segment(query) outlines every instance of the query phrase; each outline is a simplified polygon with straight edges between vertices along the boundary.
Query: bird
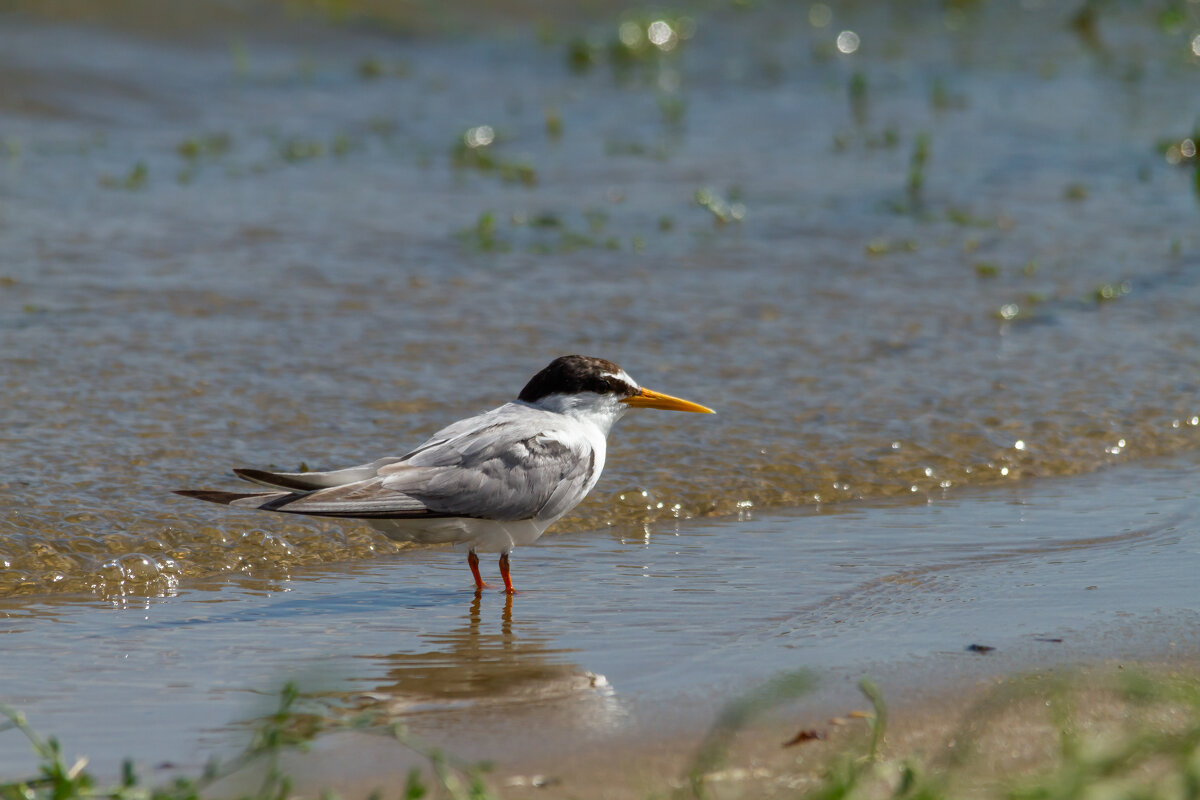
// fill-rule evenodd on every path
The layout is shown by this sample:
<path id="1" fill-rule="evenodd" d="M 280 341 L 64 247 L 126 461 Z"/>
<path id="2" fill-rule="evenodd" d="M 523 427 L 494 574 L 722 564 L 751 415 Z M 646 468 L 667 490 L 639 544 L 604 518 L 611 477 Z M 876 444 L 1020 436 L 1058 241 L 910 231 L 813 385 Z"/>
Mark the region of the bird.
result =
<path id="1" fill-rule="evenodd" d="M 549 527 L 578 505 L 597 484 L 605 463 L 607 438 L 613 424 L 633 407 L 715 414 L 706 406 L 643 387 L 616 363 L 600 358 L 568 354 L 557 358 L 528 381 L 515 400 L 449 425 L 406 454 L 333 471 L 289 473 L 246 468 L 232 470 L 239 478 L 266 487 L 265 491 L 176 490 L 175 494 L 238 508 L 365 521 L 393 540 L 426 544 L 451 544 L 466 550 L 477 593 L 490 586 L 481 578 L 477 551 L 500 553 L 499 567 L 506 594 L 514 594 L 509 555 L 514 547 L 534 543 Z"/>

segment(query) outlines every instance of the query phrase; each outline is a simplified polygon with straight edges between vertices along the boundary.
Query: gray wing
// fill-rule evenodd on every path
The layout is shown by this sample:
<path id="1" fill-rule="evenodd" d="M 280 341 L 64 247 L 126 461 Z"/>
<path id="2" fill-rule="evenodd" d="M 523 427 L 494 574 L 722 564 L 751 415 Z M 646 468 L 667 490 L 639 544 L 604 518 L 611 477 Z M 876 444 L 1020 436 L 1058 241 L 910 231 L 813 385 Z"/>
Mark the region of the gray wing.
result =
<path id="1" fill-rule="evenodd" d="M 382 488 L 416 499 L 432 512 L 453 516 L 478 517 L 501 520 L 554 519 L 566 513 L 583 499 L 593 482 L 597 461 L 593 445 L 579 430 L 563 425 L 548 428 L 542 420 L 507 420 L 415 453 L 411 459 L 379 469 Z"/>
<path id="2" fill-rule="evenodd" d="M 233 495 L 227 500 L 215 500 L 231 506 L 309 515 L 366 519 L 381 518 L 389 519 L 443 517 L 448 515 L 427 508 L 419 499 L 383 487 L 381 479 L 374 479 L 308 492 L 275 492 L 241 496 Z"/>
<path id="3" fill-rule="evenodd" d="M 239 468 L 232 470 L 238 477 L 250 482 L 277 489 L 287 489 L 294 492 L 306 492 L 335 487 L 366 481 L 377 476 L 381 467 L 409 460 L 417 455 L 438 447 L 452 440 L 493 424 L 493 418 L 507 407 L 501 407 L 473 417 L 457 421 L 439 431 L 419 447 L 403 456 L 382 458 L 363 465 L 323 472 L 311 471 L 301 473 L 277 472 L 257 469 Z"/>
<path id="4" fill-rule="evenodd" d="M 501 520 L 554 519 L 564 514 L 581 501 L 594 481 L 598 457 L 593 444 L 576 423 L 529 407 L 510 404 L 447 427 L 408 455 L 335 472 L 294 474 L 241 470 L 237 473 L 248 480 L 294 490 L 261 497 L 266 502 L 239 498 L 229 504 L 291 513 L 362 518 L 471 517 Z M 331 484 L 335 479 L 358 478 L 350 483 Z"/>
<path id="5" fill-rule="evenodd" d="M 403 460 L 402 458 L 395 457 L 380 459 L 365 465 L 323 472 L 285 473 L 254 469 L 233 469 L 234 474 L 247 481 L 274 488 L 282 488 L 294 491 L 309 491 L 345 485 L 362 481 L 375 477 L 382 466 Z"/>

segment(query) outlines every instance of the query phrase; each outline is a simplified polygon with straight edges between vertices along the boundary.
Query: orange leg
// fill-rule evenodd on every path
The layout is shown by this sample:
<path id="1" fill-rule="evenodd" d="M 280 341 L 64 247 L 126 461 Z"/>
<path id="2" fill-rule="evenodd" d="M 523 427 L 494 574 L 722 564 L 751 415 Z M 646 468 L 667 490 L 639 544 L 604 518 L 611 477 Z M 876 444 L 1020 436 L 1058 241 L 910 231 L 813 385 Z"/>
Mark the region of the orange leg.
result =
<path id="1" fill-rule="evenodd" d="M 506 552 L 501 554 L 499 562 L 500 572 L 505 586 L 505 590 L 507 594 L 511 595 L 516 593 L 511 580 L 510 571 L 509 554 Z"/>
<path id="2" fill-rule="evenodd" d="M 474 550 L 470 550 L 468 557 L 468 563 L 473 575 L 477 591 L 485 588 L 489 588 L 482 578 L 479 569 L 479 560 L 477 555 Z"/>

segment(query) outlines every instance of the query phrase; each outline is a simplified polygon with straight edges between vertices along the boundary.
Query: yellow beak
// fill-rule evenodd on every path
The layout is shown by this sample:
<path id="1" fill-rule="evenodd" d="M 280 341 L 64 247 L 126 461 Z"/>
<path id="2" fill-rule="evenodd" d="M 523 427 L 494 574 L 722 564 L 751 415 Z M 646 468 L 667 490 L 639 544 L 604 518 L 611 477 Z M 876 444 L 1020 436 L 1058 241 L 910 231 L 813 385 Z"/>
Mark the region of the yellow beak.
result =
<path id="1" fill-rule="evenodd" d="M 638 394 L 630 397 L 623 398 L 621 402 L 633 407 L 649 408 L 700 413 L 715 413 L 712 409 L 680 398 L 643 388 Z"/>

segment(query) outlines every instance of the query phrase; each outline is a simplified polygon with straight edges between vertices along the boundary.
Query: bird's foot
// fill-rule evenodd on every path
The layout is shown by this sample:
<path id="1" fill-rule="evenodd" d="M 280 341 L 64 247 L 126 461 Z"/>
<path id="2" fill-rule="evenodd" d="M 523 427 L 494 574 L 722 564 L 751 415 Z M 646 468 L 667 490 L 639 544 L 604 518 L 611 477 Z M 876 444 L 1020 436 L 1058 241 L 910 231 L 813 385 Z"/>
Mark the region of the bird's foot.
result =
<path id="1" fill-rule="evenodd" d="M 513 586 L 510 574 L 510 562 L 508 552 L 503 552 L 500 557 L 499 566 L 501 575 L 504 585 L 506 594 L 513 595 L 517 593 Z"/>
<path id="2" fill-rule="evenodd" d="M 468 557 L 468 563 L 472 573 L 475 584 L 477 594 L 484 589 L 491 587 L 482 579 L 479 569 L 479 560 L 477 555 L 474 550 L 470 550 Z"/>

